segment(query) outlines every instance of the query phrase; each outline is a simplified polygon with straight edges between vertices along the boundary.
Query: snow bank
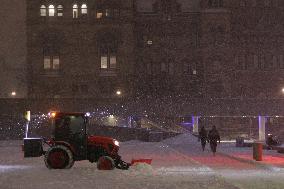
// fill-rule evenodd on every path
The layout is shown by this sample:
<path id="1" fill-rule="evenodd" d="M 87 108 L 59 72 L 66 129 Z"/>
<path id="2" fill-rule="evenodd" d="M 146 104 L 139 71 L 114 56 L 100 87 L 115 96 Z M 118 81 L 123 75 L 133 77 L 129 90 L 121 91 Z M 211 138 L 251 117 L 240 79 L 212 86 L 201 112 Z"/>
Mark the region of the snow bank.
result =
<path id="1" fill-rule="evenodd" d="M 130 166 L 129 171 L 133 173 L 136 172 L 138 173 L 136 174 L 150 175 L 154 173 L 154 170 L 151 165 L 150 165 L 146 163 L 135 163 L 134 165 Z"/>

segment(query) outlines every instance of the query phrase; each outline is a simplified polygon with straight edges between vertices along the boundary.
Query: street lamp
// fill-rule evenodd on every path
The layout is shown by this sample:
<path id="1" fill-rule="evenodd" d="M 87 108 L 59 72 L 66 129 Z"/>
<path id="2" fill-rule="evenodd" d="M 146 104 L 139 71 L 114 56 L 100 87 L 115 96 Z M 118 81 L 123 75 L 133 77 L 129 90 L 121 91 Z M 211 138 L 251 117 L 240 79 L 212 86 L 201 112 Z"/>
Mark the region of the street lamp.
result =
<path id="1" fill-rule="evenodd" d="M 119 97 L 122 93 L 120 90 L 117 90 L 116 93 Z"/>
<path id="2" fill-rule="evenodd" d="M 284 88 L 283 86 L 282 90 L 281 90 L 284 95 Z"/>
<path id="3" fill-rule="evenodd" d="M 12 93 L 11 91 L 11 96 L 16 96 L 16 92 L 14 90 Z"/>

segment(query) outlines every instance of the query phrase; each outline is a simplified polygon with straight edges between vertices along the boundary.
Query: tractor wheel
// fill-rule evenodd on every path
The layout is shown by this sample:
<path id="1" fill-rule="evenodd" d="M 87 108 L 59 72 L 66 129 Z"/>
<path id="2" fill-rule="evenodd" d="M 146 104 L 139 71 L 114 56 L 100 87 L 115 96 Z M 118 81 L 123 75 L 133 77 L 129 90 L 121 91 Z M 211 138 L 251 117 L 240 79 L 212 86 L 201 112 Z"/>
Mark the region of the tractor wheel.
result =
<path id="1" fill-rule="evenodd" d="M 46 167 L 50 169 L 66 169 L 70 168 L 74 165 L 74 161 L 72 152 L 66 147 L 61 145 L 57 145 L 50 148 L 48 150 L 45 154 L 44 159 Z"/>
<path id="2" fill-rule="evenodd" d="M 100 170 L 113 170 L 115 167 L 114 161 L 111 157 L 107 156 L 104 156 L 100 157 L 97 163 L 97 168 Z"/>

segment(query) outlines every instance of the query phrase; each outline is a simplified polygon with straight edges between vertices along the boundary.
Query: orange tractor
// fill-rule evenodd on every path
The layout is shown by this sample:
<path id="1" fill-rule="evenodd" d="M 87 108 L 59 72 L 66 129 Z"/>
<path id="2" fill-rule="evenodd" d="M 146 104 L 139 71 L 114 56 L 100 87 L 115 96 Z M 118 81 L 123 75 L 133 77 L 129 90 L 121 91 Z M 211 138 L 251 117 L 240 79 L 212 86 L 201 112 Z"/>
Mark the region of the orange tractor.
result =
<path id="1" fill-rule="evenodd" d="M 75 161 L 88 160 L 92 163 L 97 162 L 98 169 L 104 170 L 108 170 L 116 168 L 123 169 L 128 169 L 131 164 L 122 161 L 120 156 L 118 155 L 119 147 L 119 142 L 113 138 L 98 136 L 90 136 L 87 134 L 88 116 L 84 113 L 73 113 L 53 112 L 50 114 L 52 133 L 50 139 L 38 138 L 24 138 L 24 143 L 23 147 L 24 153 L 24 157 L 39 157 L 43 155 L 46 167 L 50 169 L 60 169 L 71 168 L 74 164 Z M 48 145 L 48 149 L 45 152 L 43 146 L 44 142 Z"/>

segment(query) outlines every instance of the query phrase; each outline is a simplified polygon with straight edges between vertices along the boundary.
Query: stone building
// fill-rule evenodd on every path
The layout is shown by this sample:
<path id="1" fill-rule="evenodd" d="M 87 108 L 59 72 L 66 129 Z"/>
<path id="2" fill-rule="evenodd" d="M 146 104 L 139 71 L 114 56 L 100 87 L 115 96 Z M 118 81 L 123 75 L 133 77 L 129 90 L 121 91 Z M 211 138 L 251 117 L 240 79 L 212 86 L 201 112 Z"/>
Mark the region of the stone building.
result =
<path id="1" fill-rule="evenodd" d="M 26 97 L 27 93 L 26 76 L 26 29 L 25 20 L 26 16 L 25 1 L 17 0 L 7 0 L 1 1 L 0 18 L 0 78 L 0 98 L 21 98 Z"/>
<path id="2" fill-rule="evenodd" d="M 133 2 L 129 0 L 74 1 L 74 2 L 58 0 L 49 1 L 27 0 L 28 8 L 27 20 L 28 48 L 29 84 L 29 95 L 33 98 L 86 98 L 105 97 L 110 98 L 115 96 L 118 91 L 123 94 L 127 87 L 132 70 L 132 66 L 134 61 L 134 55 L 133 10 Z"/>
<path id="3" fill-rule="evenodd" d="M 67 0 L 28 0 L 27 5 L 27 21 L 28 53 L 27 57 L 29 89 L 29 97 L 43 98 L 109 98 L 117 96 L 133 96 L 140 95 L 163 96 L 174 96 L 220 98 L 274 98 L 281 97 L 281 89 L 284 85 L 283 75 L 284 69 L 283 57 L 284 53 L 283 16 L 284 3 L 280 0 L 134 0 L 79 0 L 71 2 Z"/>

